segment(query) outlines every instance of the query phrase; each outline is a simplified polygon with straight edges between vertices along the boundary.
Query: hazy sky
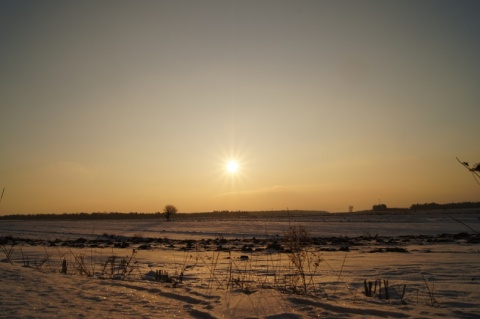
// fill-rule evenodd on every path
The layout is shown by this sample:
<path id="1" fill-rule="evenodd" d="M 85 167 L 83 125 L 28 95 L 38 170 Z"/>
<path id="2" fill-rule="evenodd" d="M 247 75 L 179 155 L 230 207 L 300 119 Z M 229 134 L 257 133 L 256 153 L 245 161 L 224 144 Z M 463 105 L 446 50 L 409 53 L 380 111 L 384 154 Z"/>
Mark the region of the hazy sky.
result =
<path id="1" fill-rule="evenodd" d="M 167 204 L 175 204 L 180 211 L 312 209 L 334 211 L 363 210 L 381 202 L 391 207 L 408 207 L 413 203 L 480 201 L 480 187 L 454 157 L 475 163 L 480 161 L 480 1 L 336 1 L 227 1 L 4 1 L 0 5 L 0 188 L 5 187 L 0 214 L 113 211 L 157 212 Z M 239 171 L 233 175 L 224 168 L 230 158 L 238 161 Z"/>

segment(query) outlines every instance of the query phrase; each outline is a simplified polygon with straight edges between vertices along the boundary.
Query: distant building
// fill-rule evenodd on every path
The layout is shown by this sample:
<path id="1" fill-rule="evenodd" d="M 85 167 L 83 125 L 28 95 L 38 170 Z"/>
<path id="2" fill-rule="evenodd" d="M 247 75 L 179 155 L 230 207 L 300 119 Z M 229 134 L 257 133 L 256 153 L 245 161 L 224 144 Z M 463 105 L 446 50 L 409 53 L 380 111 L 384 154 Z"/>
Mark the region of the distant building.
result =
<path id="1" fill-rule="evenodd" d="M 383 211 L 387 210 L 387 205 L 383 204 L 379 204 L 377 205 L 373 205 L 372 210 L 375 211 Z"/>

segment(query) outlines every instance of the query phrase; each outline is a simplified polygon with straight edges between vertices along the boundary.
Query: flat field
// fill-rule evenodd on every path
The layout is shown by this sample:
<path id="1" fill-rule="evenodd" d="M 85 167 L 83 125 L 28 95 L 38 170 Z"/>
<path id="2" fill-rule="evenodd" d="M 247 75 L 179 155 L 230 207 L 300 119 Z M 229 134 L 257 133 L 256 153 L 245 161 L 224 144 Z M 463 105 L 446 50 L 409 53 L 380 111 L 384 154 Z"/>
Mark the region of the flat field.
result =
<path id="1" fill-rule="evenodd" d="M 158 219 L 80 221 L 0 221 L 0 318 L 90 318 L 95 316 L 105 318 L 368 318 L 376 317 L 389 318 L 480 318 L 480 238 L 476 232 L 480 231 L 480 211 L 437 211 L 433 212 L 366 214 L 339 214 L 311 216 L 276 216 L 261 218 L 250 217 L 217 219 L 207 218 L 178 218 L 171 222 Z"/>

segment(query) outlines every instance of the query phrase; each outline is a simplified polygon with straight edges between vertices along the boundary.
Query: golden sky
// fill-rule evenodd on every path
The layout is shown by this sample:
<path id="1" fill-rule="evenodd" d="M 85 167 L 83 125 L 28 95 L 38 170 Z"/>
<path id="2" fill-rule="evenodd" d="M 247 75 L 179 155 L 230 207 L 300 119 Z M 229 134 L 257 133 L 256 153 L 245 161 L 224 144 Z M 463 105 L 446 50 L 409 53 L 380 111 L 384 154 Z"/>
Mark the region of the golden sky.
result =
<path id="1" fill-rule="evenodd" d="M 126 212 L 157 212 L 167 204 L 175 204 L 181 213 L 220 210 L 272 210 L 295 209 L 340 211 L 368 209 L 381 202 L 391 207 L 408 207 L 413 203 L 480 201 L 480 188 L 456 159 L 480 162 L 478 138 L 480 115 L 480 1 L 321 1 L 197 1 L 6 1 L 0 1 L 0 189 L 5 187 L 0 214 L 115 211 Z M 239 170 L 231 173 L 225 168 L 229 160 L 236 160 Z"/>

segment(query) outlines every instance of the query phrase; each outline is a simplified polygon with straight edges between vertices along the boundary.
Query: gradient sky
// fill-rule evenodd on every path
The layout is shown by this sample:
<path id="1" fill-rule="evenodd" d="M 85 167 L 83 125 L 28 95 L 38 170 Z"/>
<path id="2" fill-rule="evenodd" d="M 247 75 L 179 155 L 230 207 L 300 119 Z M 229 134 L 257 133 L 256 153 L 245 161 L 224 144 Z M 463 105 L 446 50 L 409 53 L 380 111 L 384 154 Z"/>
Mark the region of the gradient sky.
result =
<path id="1" fill-rule="evenodd" d="M 272 210 L 294 209 L 340 211 L 369 209 L 380 202 L 392 207 L 408 207 L 413 203 L 480 201 L 480 187 L 454 157 L 475 163 L 480 161 L 479 127 L 480 115 L 480 1 L 407 1 L 227 1 L 2 1 L 0 7 L 0 188 L 5 187 L 0 214 L 116 211 L 125 212 L 157 212 L 167 204 L 175 204 L 181 213 L 220 210 Z M 229 175 L 224 167 L 230 158 L 239 161 L 239 172 Z"/>

